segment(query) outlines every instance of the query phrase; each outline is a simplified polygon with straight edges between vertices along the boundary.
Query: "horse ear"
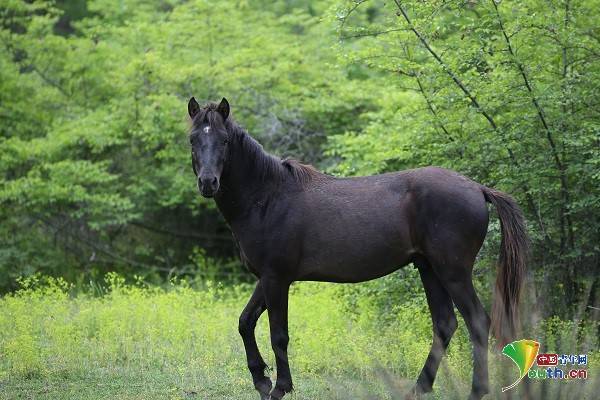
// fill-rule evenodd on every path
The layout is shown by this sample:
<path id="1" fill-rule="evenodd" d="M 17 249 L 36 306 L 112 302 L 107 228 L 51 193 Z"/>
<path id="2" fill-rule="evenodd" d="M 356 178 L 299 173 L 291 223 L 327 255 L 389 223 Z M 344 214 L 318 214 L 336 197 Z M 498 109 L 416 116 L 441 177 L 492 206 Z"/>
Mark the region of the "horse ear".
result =
<path id="1" fill-rule="evenodd" d="M 198 112 L 199 112 L 200 108 L 199 104 L 197 102 L 194 97 L 191 97 L 188 103 L 188 110 L 189 116 L 193 119 Z"/>
<path id="2" fill-rule="evenodd" d="M 230 107 L 228 102 L 226 98 L 222 98 L 221 102 L 220 103 L 217 108 L 217 110 L 222 117 L 224 121 L 228 118 L 230 111 Z"/>

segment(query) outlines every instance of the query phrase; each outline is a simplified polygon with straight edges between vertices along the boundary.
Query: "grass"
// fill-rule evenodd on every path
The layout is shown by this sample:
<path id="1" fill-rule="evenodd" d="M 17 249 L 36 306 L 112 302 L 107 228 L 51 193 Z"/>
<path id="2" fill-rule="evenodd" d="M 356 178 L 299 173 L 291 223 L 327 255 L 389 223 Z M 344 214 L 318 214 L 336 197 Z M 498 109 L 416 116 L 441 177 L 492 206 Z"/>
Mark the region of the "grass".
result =
<path id="1" fill-rule="evenodd" d="M 194 289 L 183 282 L 163 288 L 127 285 L 117 275 L 110 275 L 103 293 L 74 293 L 64 281 L 31 279 L 23 283 L 24 289 L 0 299 L 0 399 L 258 399 L 246 369 L 243 346 L 237 332 L 237 318 L 251 292 L 249 285 L 223 288 L 207 284 L 201 289 Z M 290 399 L 395 399 L 409 389 L 421 368 L 429 349 L 431 326 L 425 300 L 406 303 L 394 310 L 395 318 L 382 321 L 368 295 L 348 302 L 340 285 L 305 283 L 293 286 L 290 301 L 290 361 L 296 388 Z M 467 398 L 471 378 L 471 347 L 462 320 L 438 376 L 431 399 Z M 590 355 L 590 379 L 586 382 L 553 382 L 546 384 L 546 398 L 571 398 L 569 394 L 577 393 L 577 398 L 590 398 L 599 381 L 593 379 L 598 367 L 598 351 Z M 491 398 L 499 398 L 499 389 L 517 376 L 511 361 L 499 354 L 490 353 Z M 262 317 L 256 330 L 259 345 L 268 364 L 274 365 L 268 338 L 268 321 Z M 552 319 L 539 326 L 555 336 L 562 331 L 572 332 L 573 324 Z M 538 395 L 543 385 L 532 382 L 534 394 Z M 576 328 L 576 335 L 583 335 L 585 329 Z"/>

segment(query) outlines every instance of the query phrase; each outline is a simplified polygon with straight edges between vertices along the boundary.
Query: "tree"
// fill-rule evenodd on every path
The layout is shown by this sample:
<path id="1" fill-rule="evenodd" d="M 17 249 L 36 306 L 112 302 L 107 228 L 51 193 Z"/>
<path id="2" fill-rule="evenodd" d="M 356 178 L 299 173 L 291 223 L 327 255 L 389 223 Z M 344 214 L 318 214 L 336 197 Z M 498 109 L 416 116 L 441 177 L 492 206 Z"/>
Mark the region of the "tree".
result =
<path id="1" fill-rule="evenodd" d="M 364 82 L 349 77 L 345 68 L 322 67 L 336 61 L 322 38 L 334 38 L 334 31 L 320 22 L 317 13 L 324 6 L 307 2 L 275 2 L 253 7 L 245 3 L 199 1 L 180 3 L 100 0 L 88 3 L 86 7 L 55 7 L 52 2 L 11 3 L 1 12 L 0 147 L 0 216 L 3 247 L 0 253 L 0 288 L 11 288 L 16 276 L 37 271 L 74 277 L 84 273 L 87 277 L 110 270 L 146 275 L 149 280 L 155 274 L 167 275 L 198 271 L 193 256 L 203 247 L 207 256 L 228 259 L 237 255 L 228 230 L 211 203 L 198 197 L 190 164 L 186 102 L 193 95 L 202 100 L 218 100 L 225 95 L 232 103 L 234 116 L 271 151 L 326 165 L 319 148 L 330 133 L 360 128 L 361 122 L 355 118 L 358 110 L 370 109 L 378 85 L 370 84 L 371 90 L 363 91 Z"/>
<path id="2" fill-rule="evenodd" d="M 376 172 L 421 165 L 435 164 L 453 168 L 487 185 L 499 188 L 515 195 L 527 213 L 532 243 L 531 268 L 544 291 L 565 293 L 566 300 L 556 297 L 542 307 L 547 312 L 571 313 L 578 299 L 591 300 L 590 293 L 600 290 L 597 274 L 599 266 L 600 183 L 598 179 L 600 117 L 597 106 L 599 74 L 599 41 L 593 16 L 598 4 L 593 1 L 575 3 L 568 1 L 538 2 L 407 2 L 351 1 L 336 12 L 342 45 L 339 52 L 345 63 L 362 65 L 397 82 L 379 111 L 367 116 L 370 122 L 363 132 L 355 131 L 330 139 L 330 152 L 344 159 L 340 168 L 345 171 Z M 391 142 L 399 149 L 395 152 L 378 150 Z"/>

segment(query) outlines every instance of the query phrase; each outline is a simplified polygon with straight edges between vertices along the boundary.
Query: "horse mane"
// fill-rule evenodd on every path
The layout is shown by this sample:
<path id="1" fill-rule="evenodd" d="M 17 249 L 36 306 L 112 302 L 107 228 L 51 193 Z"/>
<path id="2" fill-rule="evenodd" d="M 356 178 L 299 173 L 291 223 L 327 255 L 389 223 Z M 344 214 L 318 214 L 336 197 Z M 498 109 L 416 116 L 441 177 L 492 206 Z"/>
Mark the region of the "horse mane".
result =
<path id="1" fill-rule="evenodd" d="M 288 158 L 282 159 L 271 154 L 265 151 L 263 146 L 232 120 L 229 117 L 226 123 L 228 132 L 233 135 L 237 143 L 245 154 L 254 164 L 260 172 L 262 180 L 274 179 L 279 182 L 289 181 L 290 178 L 301 185 L 305 185 L 315 179 L 325 176 L 311 165 L 304 164 L 294 159 Z"/>
<path id="2" fill-rule="evenodd" d="M 262 145 L 247 132 L 244 128 L 237 124 L 230 115 L 225 122 L 225 127 L 230 137 L 229 139 L 231 143 L 237 145 L 255 166 L 260 173 L 263 181 L 270 178 L 275 180 L 280 183 L 291 180 L 303 186 L 315 179 L 321 178 L 327 176 L 311 165 L 302 163 L 292 158 L 281 159 L 265 151 Z M 192 120 L 192 129 L 197 124 L 207 119 L 211 125 L 216 121 L 215 116 L 217 112 L 218 103 L 210 102 L 204 106 Z"/>
<path id="3" fill-rule="evenodd" d="M 291 173 L 295 180 L 303 184 L 307 183 L 311 181 L 315 178 L 323 177 L 325 175 L 319 171 L 313 166 L 309 164 L 304 164 L 295 159 L 291 158 L 287 158 L 282 160 L 281 159 L 281 164 Z"/>

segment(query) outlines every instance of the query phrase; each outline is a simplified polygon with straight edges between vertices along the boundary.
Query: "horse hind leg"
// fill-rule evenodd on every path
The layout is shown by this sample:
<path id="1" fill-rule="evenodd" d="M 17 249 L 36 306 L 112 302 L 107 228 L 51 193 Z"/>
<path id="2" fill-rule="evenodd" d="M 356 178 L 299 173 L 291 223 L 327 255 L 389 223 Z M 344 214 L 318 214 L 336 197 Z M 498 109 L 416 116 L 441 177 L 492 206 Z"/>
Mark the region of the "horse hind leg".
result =
<path id="1" fill-rule="evenodd" d="M 457 321 L 452 300 L 450 296 L 436 275 L 428 261 L 424 258 L 420 258 L 414 262 L 419 271 L 426 295 L 432 319 L 433 329 L 433 340 L 430 352 L 420 373 L 415 386 L 411 394 L 418 395 L 431 392 L 432 388 L 441 360 L 444 355 L 452 337 L 457 327 Z"/>
<path id="2" fill-rule="evenodd" d="M 488 343 L 490 323 L 490 319 L 480 301 L 473 286 L 471 273 L 473 262 L 462 265 L 445 265 L 441 269 L 434 264 L 434 271 L 457 307 L 464 319 L 473 345 L 473 368 L 472 387 L 469 400 L 479 400 L 489 392 L 488 361 Z"/>

